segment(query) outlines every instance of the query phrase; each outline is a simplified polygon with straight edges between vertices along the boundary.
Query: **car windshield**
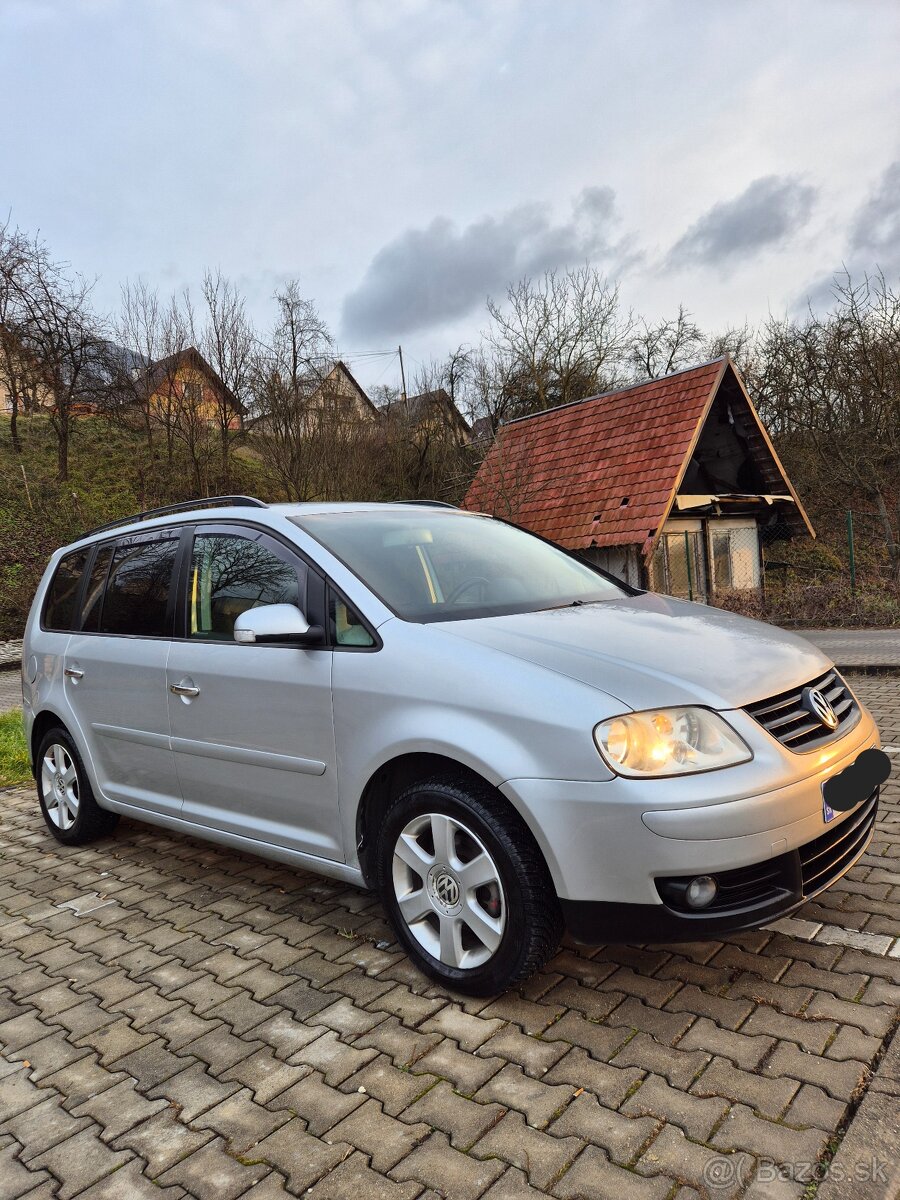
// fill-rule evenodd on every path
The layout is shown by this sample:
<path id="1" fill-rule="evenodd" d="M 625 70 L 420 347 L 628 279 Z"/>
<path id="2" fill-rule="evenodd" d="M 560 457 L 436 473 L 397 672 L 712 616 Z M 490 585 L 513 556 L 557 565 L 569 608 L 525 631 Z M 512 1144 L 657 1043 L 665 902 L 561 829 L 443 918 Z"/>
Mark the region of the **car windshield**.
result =
<path id="1" fill-rule="evenodd" d="M 311 514 L 291 519 L 345 564 L 402 619 L 415 622 L 434 622 L 519 613 L 622 597 L 624 589 L 556 547 L 520 529 L 491 518 L 424 508 L 408 511 L 364 511 Z"/>

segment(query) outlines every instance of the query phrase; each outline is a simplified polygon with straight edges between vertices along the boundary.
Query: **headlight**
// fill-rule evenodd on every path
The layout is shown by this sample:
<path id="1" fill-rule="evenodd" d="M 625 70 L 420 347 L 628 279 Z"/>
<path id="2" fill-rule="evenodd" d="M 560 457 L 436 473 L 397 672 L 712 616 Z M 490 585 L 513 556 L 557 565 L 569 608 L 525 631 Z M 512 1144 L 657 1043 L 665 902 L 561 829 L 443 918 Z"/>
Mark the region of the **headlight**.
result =
<path id="1" fill-rule="evenodd" d="M 718 714 L 701 707 L 677 707 L 623 715 L 600 723 L 594 728 L 594 740 L 603 759 L 619 775 L 634 777 L 670 776 L 696 773 L 734 765 L 752 759 L 752 752 L 733 728 Z"/>

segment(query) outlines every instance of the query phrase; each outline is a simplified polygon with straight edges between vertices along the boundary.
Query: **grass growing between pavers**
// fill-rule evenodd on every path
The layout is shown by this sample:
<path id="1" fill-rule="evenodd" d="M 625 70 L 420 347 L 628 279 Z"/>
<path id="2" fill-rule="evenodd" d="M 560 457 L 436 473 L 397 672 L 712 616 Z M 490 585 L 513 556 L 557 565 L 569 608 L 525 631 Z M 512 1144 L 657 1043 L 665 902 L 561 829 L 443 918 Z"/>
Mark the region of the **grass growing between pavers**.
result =
<path id="1" fill-rule="evenodd" d="M 32 778 L 28 760 L 27 749 L 22 727 L 22 709 L 15 709 L 0 715 L 0 788 L 28 782 Z"/>

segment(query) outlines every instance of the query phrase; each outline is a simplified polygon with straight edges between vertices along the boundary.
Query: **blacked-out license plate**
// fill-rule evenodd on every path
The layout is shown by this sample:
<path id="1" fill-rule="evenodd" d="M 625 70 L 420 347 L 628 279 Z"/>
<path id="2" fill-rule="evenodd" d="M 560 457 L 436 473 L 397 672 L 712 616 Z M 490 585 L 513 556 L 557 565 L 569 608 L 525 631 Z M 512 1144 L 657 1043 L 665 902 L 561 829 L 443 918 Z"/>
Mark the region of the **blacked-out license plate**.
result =
<path id="1" fill-rule="evenodd" d="M 870 748 L 861 752 L 853 764 L 825 780 L 821 785 L 824 823 L 829 823 L 839 811 L 848 811 L 869 797 L 876 788 L 887 780 L 891 771 L 891 759 L 880 749 Z"/>

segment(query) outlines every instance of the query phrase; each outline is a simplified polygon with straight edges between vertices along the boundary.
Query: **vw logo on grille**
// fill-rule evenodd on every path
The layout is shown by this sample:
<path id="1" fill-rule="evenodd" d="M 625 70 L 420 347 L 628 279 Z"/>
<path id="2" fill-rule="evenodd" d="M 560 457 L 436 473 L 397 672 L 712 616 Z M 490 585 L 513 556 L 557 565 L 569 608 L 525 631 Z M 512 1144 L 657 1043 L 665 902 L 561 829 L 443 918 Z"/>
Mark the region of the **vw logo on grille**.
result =
<path id="1" fill-rule="evenodd" d="M 801 701 L 802 706 L 812 715 L 818 719 L 828 730 L 835 730 L 838 724 L 838 718 L 829 700 L 819 689 L 808 687 L 803 690 Z"/>
<path id="2" fill-rule="evenodd" d="M 449 874 L 443 873 L 434 880 L 434 889 L 436 897 L 447 907 L 453 907 L 458 903 L 460 893 L 457 881 Z"/>

